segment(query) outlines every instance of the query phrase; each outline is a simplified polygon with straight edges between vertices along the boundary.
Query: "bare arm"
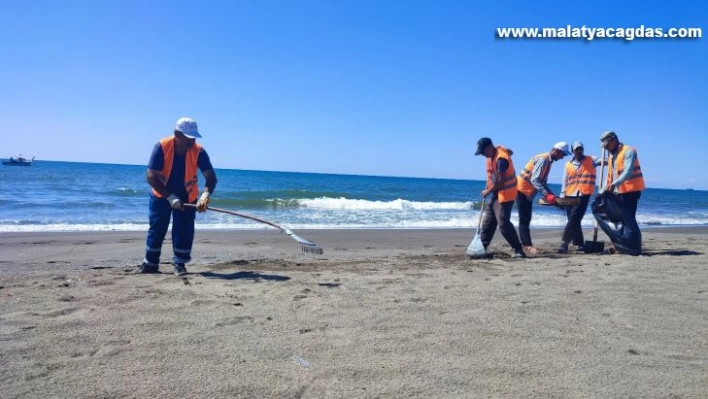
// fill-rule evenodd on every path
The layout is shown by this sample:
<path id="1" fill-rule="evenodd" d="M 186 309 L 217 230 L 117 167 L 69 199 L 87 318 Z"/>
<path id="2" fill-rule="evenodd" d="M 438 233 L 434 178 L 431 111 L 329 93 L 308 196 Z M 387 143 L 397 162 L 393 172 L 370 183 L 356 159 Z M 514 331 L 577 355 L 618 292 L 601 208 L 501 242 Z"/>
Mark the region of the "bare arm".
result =
<path id="1" fill-rule="evenodd" d="M 146 180 L 149 185 L 159 193 L 160 193 L 163 198 L 166 198 L 170 193 L 166 187 L 161 181 L 159 177 L 161 172 L 148 168 L 146 175 Z"/>
<path id="2" fill-rule="evenodd" d="M 206 181 L 205 184 L 205 190 L 209 192 L 210 194 L 214 194 L 213 193 L 217 184 L 217 178 L 214 169 L 212 169 L 202 172 L 202 173 Z"/>

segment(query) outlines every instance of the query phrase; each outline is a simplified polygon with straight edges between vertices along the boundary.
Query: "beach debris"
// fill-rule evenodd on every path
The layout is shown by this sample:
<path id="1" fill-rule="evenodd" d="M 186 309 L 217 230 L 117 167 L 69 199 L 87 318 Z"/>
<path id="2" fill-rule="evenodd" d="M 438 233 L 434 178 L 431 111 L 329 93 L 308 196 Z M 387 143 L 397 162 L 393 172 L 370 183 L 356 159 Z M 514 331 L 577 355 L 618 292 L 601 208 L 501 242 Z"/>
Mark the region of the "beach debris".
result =
<path id="1" fill-rule="evenodd" d="M 311 369 L 312 367 L 311 363 L 307 360 L 302 357 L 298 356 L 295 356 L 293 359 L 295 363 L 307 369 Z"/>
<path id="2" fill-rule="evenodd" d="M 320 282 L 319 281 L 318 285 L 323 287 L 330 288 L 336 288 L 340 286 L 342 284 L 338 283 Z"/>

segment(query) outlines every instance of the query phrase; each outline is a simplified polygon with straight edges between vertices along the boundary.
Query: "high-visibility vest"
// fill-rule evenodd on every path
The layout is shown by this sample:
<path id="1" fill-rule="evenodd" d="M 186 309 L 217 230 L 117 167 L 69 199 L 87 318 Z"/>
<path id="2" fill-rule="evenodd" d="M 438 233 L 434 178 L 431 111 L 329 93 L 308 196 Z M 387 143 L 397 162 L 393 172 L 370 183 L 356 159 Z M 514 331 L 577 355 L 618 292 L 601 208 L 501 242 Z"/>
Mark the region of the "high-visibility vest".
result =
<path id="1" fill-rule="evenodd" d="M 496 146 L 496 152 L 495 156 L 491 158 L 487 158 L 486 164 L 487 170 L 487 188 L 491 187 L 494 183 L 494 179 L 498 172 L 497 169 L 497 162 L 499 158 L 507 159 L 509 166 L 506 171 L 501 174 L 501 178 L 503 182 L 502 186 L 497 193 L 498 193 L 498 201 L 502 203 L 516 200 L 517 192 L 517 185 L 513 163 L 507 149 L 502 146 Z"/>
<path id="2" fill-rule="evenodd" d="M 198 193 L 198 185 L 197 164 L 198 156 L 202 148 L 196 141 L 193 146 L 186 152 L 184 182 L 188 197 L 188 202 L 193 202 L 197 199 Z M 159 175 L 160 181 L 166 185 L 169 179 L 173 164 L 175 136 L 171 136 L 160 140 L 164 158 L 163 168 Z M 162 198 L 161 194 L 153 188 L 152 191 L 157 198 Z"/>
<path id="3" fill-rule="evenodd" d="M 618 190 L 619 194 L 643 190 L 646 188 L 638 158 L 638 154 L 635 148 L 622 144 L 616 158 L 616 162 L 618 170 L 614 173 L 613 166 L 615 163 L 615 156 L 610 154 L 609 159 L 607 181 L 607 186 L 612 183 L 612 181 L 621 175 L 624 170 L 624 159 L 627 151 L 630 149 L 634 150 L 636 156 L 632 168 L 632 172 L 629 178 L 619 185 Z"/>
<path id="4" fill-rule="evenodd" d="M 536 159 L 542 158 L 548 158 L 550 153 L 540 153 L 531 158 L 517 178 L 517 183 L 518 191 L 524 193 L 527 197 L 531 197 L 535 195 L 537 190 L 531 182 L 531 177 Z M 546 180 L 550 171 L 551 164 L 547 163 L 542 171 L 540 176 L 541 180 Z"/>
<path id="5" fill-rule="evenodd" d="M 567 175 L 565 191 L 565 196 L 573 196 L 579 190 L 582 195 L 592 195 L 594 192 L 596 181 L 596 169 L 594 165 L 594 161 L 590 156 L 585 156 L 581 162 L 577 172 L 575 169 L 572 160 L 567 162 L 565 166 Z"/>

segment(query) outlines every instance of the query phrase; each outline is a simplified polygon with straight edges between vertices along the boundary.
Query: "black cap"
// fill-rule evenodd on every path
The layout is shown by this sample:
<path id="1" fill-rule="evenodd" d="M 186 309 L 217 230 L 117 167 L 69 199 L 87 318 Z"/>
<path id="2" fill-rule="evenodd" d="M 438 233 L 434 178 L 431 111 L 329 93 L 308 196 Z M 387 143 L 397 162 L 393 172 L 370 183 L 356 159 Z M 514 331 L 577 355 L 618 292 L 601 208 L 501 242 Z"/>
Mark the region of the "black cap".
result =
<path id="1" fill-rule="evenodd" d="M 479 155 L 483 152 L 486 147 L 493 144 L 491 139 L 487 137 L 483 137 L 478 140 L 477 145 L 477 149 L 475 155 Z"/>

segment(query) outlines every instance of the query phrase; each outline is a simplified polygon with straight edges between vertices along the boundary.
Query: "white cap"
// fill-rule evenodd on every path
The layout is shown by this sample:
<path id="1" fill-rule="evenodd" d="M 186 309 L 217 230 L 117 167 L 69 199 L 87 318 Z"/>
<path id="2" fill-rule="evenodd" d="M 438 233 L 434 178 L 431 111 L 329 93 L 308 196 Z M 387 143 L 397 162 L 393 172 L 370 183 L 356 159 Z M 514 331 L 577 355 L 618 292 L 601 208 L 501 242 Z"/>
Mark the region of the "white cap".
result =
<path id="1" fill-rule="evenodd" d="M 571 155 L 571 152 L 567 143 L 565 142 L 559 142 L 554 145 L 553 149 L 556 149 L 562 151 L 567 157 L 567 155 Z"/>
<path id="2" fill-rule="evenodd" d="M 582 142 L 580 141 L 576 141 L 572 144 L 571 148 L 573 151 L 578 148 L 583 148 L 584 150 L 584 146 Z"/>
<path id="3" fill-rule="evenodd" d="M 181 117 L 183 118 L 178 119 L 175 126 L 175 130 L 179 131 L 187 137 L 191 139 L 200 138 L 202 137 L 198 131 L 197 122 L 191 118 L 185 117 Z"/>

